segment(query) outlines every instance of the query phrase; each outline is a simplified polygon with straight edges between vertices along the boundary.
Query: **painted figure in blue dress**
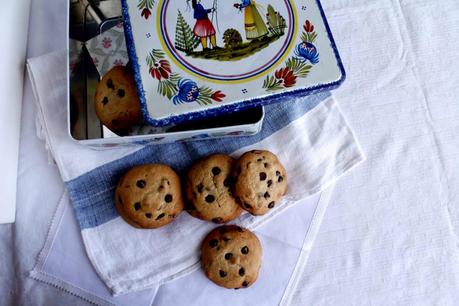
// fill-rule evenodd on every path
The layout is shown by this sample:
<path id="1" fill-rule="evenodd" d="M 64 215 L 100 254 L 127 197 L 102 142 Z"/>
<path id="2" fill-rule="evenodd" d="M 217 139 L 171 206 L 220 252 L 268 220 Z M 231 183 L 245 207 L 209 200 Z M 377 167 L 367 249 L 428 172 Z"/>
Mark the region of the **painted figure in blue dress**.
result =
<path id="1" fill-rule="evenodd" d="M 208 38 L 213 48 L 214 49 L 221 49 L 217 46 L 216 37 L 216 32 L 214 27 L 208 16 L 209 13 L 215 12 L 215 8 L 205 9 L 203 5 L 201 4 L 201 0 L 192 0 L 192 7 L 194 11 L 194 18 L 196 21 L 193 31 L 196 36 L 200 38 L 203 50 L 209 50 L 208 45 Z"/>
<path id="2" fill-rule="evenodd" d="M 260 14 L 256 4 L 254 0 L 241 0 L 241 3 L 234 4 L 234 8 L 235 7 L 240 10 L 244 10 L 244 17 L 246 36 L 247 40 L 252 40 L 262 38 L 268 34 L 268 30 L 266 25 Z"/>

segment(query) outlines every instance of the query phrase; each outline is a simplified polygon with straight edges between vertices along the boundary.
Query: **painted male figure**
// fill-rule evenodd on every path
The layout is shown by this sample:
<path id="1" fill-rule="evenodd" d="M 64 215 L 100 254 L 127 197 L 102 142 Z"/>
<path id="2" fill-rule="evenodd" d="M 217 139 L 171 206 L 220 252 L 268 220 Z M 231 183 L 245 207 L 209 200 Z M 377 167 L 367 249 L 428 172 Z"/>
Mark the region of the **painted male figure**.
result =
<path id="1" fill-rule="evenodd" d="M 208 45 L 208 37 L 213 48 L 214 49 L 219 49 L 216 42 L 216 32 L 214 27 L 212 23 L 209 19 L 208 14 L 214 12 L 216 8 L 205 9 L 201 3 L 201 0 L 192 0 L 192 7 L 194 11 L 194 18 L 196 19 L 196 23 L 194 27 L 193 31 L 196 36 L 200 38 L 203 50 L 209 50 Z"/>

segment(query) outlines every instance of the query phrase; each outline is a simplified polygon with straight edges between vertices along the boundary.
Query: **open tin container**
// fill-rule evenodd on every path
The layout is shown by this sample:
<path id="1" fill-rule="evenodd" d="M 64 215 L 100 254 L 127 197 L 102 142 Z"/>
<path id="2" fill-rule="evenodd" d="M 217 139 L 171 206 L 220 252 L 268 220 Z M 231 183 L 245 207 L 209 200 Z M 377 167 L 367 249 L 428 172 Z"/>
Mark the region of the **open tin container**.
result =
<path id="1" fill-rule="evenodd" d="M 158 127 L 154 127 L 149 125 L 133 127 L 128 136 L 121 137 L 113 133 L 101 124 L 95 112 L 94 101 L 96 86 L 104 72 L 117 64 L 125 65 L 128 61 L 127 51 L 122 48 L 125 43 L 122 22 L 120 0 L 69 0 L 68 21 L 69 36 L 68 49 L 68 79 L 69 83 L 68 104 L 68 130 L 70 135 L 76 142 L 95 148 L 107 148 L 125 145 L 155 144 L 211 138 L 245 136 L 256 135 L 261 129 L 264 116 L 263 107 L 258 107 L 214 117 Z"/>

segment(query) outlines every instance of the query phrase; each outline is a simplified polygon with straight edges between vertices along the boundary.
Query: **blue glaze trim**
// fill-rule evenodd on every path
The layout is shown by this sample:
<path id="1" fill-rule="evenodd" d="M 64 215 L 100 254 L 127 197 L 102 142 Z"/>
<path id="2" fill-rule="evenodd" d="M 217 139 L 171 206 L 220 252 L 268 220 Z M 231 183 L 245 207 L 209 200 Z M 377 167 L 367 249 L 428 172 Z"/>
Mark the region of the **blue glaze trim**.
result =
<path id="1" fill-rule="evenodd" d="M 145 93 L 141 76 L 140 71 L 139 63 L 135 47 L 133 35 L 132 31 L 132 27 L 129 14 L 129 7 L 126 0 L 121 0 L 124 31 L 126 41 L 126 45 L 130 61 L 133 71 L 138 94 L 141 106 L 141 111 L 143 116 L 144 122 L 149 123 L 151 118 L 149 114 L 146 102 Z M 167 125 L 166 123 L 160 125 Z M 159 126 L 158 124 L 154 126 Z"/>
<path id="2" fill-rule="evenodd" d="M 134 75 L 140 100 L 142 111 L 145 123 L 154 126 L 161 126 L 175 124 L 180 124 L 187 121 L 195 120 L 227 114 L 235 111 L 239 111 L 261 105 L 262 106 L 279 102 L 283 100 L 303 97 L 325 91 L 329 91 L 337 88 L 346 80 L 346 73 L 344 67 L 322 6 L 320 0 L 316 0 L 329 39 L 341 74 L 341 77 L 336 81 L 324 84 L 320 84 L 315 86 L 304 89 L 298 89 L 284 93 L 274 94 L 268 97 L 248 99 L 235 104 L 227 105 L 212 109 L 203 110 L 186 114 L 172 116 L 165 119 L 158 120 L 151 117 L 148 111 L 145 95 L 140 74 L 140 69 L 138 59 L 135 48 L 131 24 L 128 9 L 127 0 L 122 0 L 122 10 L 124 21 L 124 26 L 128 52 L 132 65 L 134 71 Z"/>

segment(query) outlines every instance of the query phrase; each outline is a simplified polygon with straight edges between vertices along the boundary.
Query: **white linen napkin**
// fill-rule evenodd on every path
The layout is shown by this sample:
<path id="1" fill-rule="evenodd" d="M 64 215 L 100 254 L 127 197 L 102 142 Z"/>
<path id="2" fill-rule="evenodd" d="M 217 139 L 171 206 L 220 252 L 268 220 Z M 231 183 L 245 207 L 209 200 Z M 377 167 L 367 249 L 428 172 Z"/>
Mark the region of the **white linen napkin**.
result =
<path id="1" fill-rule="evenodd" d="M 126 224 L 117 214 L 111 202 L 116 178 L 126 169 L 135 164 L 158 161 L 172 164 L 177 170 L 183 170 L 191 161 L 210 151 L 222 151 L 237 156 L 245 151 L 257 148 L 268 149 L 278 154 L 290 175 L 288 194 L 268 215 L 257 218 L 244 213 L 236 223 L 253 229 L 304 198 L 322 190 L 350 169 L 363 160 L 362 154 L 334 99 L 326 94 L 290 102 L 289 106 L 277 106 L 269 111 L 263 132 L 255 138 L 218 141 L 202 141 L 193 143 L 151 147 L 123 148 L 105 151 L 96 151 L 77 144 L 68 136 L 66 124 L 67 85 L 65 52 L 58 52 L 29 60 L 29 71 L 39 111 L 38 116 L 40 130 L 67 186 L 80 227 L 87 254 L 97 273 L 114 294 L 120 294 L 137 291 L 170 281 L 194 271 L 199 265 L 198 246 L 204 235 L 215 226 L 198 220 L 184 213 L 172 225 L 153 231 L 147 231 L 135 229 Z M 277 123 L 287 118 L 294 118 L 283 127 L 275 129 Z"/>

